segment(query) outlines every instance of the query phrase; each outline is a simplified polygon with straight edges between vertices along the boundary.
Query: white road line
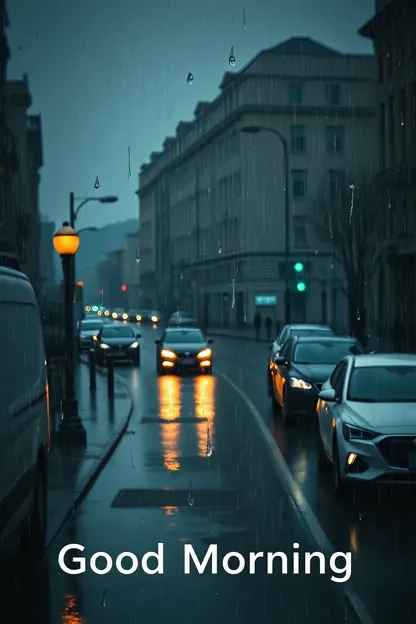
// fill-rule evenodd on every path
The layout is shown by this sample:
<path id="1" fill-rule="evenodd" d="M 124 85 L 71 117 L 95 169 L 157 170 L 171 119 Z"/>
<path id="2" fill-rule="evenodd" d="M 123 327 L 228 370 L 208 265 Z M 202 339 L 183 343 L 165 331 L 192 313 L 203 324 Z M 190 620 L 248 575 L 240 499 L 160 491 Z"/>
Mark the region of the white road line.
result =
<path id="1" fill-rule="evenodd" d="M 262 435 L 269 452 L 272 463 L 283 485 L 286 492 L 292 500 L 300 516 L 304 522 L 321 552 L 328 556 L 335 552 L 319 521 L 292 475 L 283 455 L 264 422 L 260 413 L 246 393 L 235 383 L 228 376 L 217 369 L 216 374 L 229 384 L 240 396 L 247 405 L 255 420 Z M 362 624 L 374 624 L 374 622 L 358 595 L 352 589 L 344 588 L 344 592 L 359 619 Z"/>

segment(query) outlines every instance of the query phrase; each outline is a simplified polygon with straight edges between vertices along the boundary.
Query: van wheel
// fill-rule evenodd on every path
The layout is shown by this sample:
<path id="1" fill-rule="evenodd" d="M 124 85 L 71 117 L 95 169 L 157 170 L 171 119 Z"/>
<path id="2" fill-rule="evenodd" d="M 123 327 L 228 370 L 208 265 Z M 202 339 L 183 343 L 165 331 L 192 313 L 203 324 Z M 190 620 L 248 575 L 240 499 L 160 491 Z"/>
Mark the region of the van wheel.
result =
<path id="1" fill-rule="evenodd" d="M 23 553 L 31 556 L 37 558 L 43 553 L 45 546 L 47 531 L 47 493 L 46 476 L 45 471 L 40 463 L 38 464 L 36 480 L 34 485 L 33 500 L 32 508 L 22 534 L 22 547 Z"/>

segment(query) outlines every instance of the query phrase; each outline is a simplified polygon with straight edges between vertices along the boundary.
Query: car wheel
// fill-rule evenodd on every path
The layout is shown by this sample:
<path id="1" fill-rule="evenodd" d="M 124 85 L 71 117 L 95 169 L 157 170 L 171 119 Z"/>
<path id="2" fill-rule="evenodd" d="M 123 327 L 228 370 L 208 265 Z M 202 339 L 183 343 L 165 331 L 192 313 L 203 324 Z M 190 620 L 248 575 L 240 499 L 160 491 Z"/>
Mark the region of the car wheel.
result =
<path id="1" fill-rule="evenodd" d="M 156 365 L 157 373 L 159 376 L 163 374 L 164 370 L 163 372 L 162 366 L 161 368 L 159 364 Z"/>
<path id="2" fill-rule="evenodd" d="M 45 546 L 47 531 L 47 494 L 46 473 L 43 465 L 39 462 L 36 475 L 36 480 L 34 485 L 33 500 L 32 507 L 25 526 L 22 533 L 22 539 L 21 544 L 23 553 L 35 558 L 41 556 L 44 550 Z"/>
<path id="3" fill-rule="evenodd" d="M 204 373 L 207 375 L 212 375 L 212 366 L 208 367 L 207 366 L 204 370 Z"/>
<path id="4" fill-rule="evenodd" d="M 289 407 L 288 397 L 286 389 L 285 388 L 283 395 L 283 400 L 282 413 L 283 421 L 285 425 L 290 425 L 292 424 L 294 419 Z"/>
<path id="5" fill-rule="evenodd" d="M 267 372 L 267 382 L 268 392 L 268 396 L 273 397 L 273 392 L 272 377 L 269 369 Z"/>

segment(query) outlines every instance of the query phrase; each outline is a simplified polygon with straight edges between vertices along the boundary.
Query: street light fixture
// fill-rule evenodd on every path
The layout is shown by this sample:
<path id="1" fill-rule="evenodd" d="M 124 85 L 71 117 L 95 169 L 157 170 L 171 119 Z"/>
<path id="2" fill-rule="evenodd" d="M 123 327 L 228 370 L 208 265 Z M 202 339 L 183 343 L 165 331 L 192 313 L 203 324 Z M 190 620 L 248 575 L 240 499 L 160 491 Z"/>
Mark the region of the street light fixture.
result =
<path id="1" fill-rule="evenodd" d="M 98 230 L 100 228 L 93 226 L 89 226 L 91 227 L 80 228 L 82 229 L 78 230 L 78 235 L 87 231 L 94 232 Z"/>
<path id="2" fill-rule="evenodd" d="M 74 282 L 73 261 L 80 244 L 79 236 L 66 220 L 53 237 L 53 244 L 56 251 L 62 258 L 64 281 L 65 340 L 66 355 L 65 370 L 65 398 L 62 404 L 62 416 L 58 436 L 65 442 L 86 444 L 86 432 L 78 413 L 78 403 L 75 393 L 75 346 L 73 338 L 74 313 L 73 300 L 75 286 Z"/>
<path id="3" fill-rule="evenodd" d="M 275 135 L 280 141 L 283 149 L 284 159 L 284 176 L 285 198 L 285 282 L 285 324 L 289 324 L 291 321 L 291 307 L 289 281 L 289 268 L 290 246 L 290 222 L 289 199 L 289 166 L 288 145 L 284 136 L 278 131 L 270 127 L 253 125 L 251 126 L 245 126 L 240 129 L 241 133 L 253 134 L 257 134 L 263 131 L 269 132 Z"/>

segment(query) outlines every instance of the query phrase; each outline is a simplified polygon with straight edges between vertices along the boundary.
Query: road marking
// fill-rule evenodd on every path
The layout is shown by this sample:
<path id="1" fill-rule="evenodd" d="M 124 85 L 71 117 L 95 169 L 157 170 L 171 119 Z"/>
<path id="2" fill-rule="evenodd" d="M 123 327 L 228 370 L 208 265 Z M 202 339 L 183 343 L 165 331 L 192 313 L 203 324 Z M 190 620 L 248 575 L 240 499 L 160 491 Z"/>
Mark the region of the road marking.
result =
<path id="1" fill-rule="evenodd" d="M 217 369 L 216 374 L 229 384 L 240 396 L 247 405 L 255 420 L 259 428 L 270 454 L 270 458 L 287 494 L 290 496 L 301 518 L 306 525 L 312 537 L 321 551 L 328 556 L 335 552 L 319 521 L 292 475 L 284 457 L 263 420 L 260 413 L 246 393 L 233 381 L 225 374 Z M 353 590 L 345 588 L 343 590 L 346 597 L 354 610 L 356 615 L 362 624 L 375 624 L 364 604 L 358 596 Z"/>

